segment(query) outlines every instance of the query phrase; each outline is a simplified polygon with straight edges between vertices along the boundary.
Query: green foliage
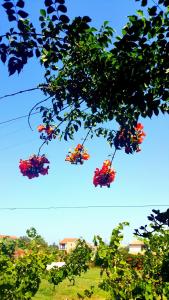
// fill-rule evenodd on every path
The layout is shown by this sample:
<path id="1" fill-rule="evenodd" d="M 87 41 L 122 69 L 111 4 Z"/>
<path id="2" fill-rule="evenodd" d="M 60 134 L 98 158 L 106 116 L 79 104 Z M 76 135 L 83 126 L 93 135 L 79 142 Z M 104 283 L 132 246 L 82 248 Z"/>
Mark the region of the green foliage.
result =
<path id="1" fill-rule="evenodd" d="M 25 250 L 25 249 L 29 248 L 29 246 L 31 239 L 29 237 L 25 236 L 21 236 L 17 241 L 17 244 L 18 248 Z"/>
<path id="2" fill-rule="evenodd" d="M 168 16 L 169 12 L 166 0 L 160 0 L 159 4 L 148 7 L 146 15 L 140 8 L 134 15 L 128 17 L 128 21 L 122 30 L 122 34 L 119 38 L 114 36 L 114 31 L 106 20 L 99 30 L 89 25 L 91 20 L 88 16 L 78 17 L 71 21 L 67 15 L 65 0 L 56 2 L 44 0 L 45 7 L 40 10 L 39 23 L 40 31 L 31 23 L 30 18 L 24 8 L 25 1 L 18 1 L 15 8 L 12 0 L 4 1 L 3 6 L 10 22 L 14 22 L 9 31 L 0 37 L 0 58 L 4 63 L 8 63 L 9 74 L 19 73 L 28 62 L 31 57 L 37 58 L 45 69 L 45 83 L 38 87 L 51 98 L 51 104 L 47 107 L 41 107 L 43 122 L 49 124 L 56 123 L 57 133 L 66 140 L 71 139 L 81 126 L 91 129 L 91 138 L 94 134 L 106 137 L 111 147 L 114 143 L 114 131 L 104 126 L 108 121 L 116 120 L 119 125 L 123 127 L 127 125 L 131 128 L 135 125 L 140 117 L 150 117 L 154 114 L 169 112 L 168 101 L 169 97 L 168 90 L 168 71 L 169 67 L 168 60 L 169 47 L 168 36 Z M 147 1 L 140 1 L 143 7 L 147 5 Z"/>
<path id="3" fill-rule="evenodd" d="M 138 237 L 139 236 L 147 238 L 155 231 L 157 231 L 157 232 L 161 229 L 169 227 L 169 210 L 168 208 L 165 212 L 161 212 L 158 210 L 153 209 L 151 214 L 148 216 L 148 220 L 151 221 L 151 230 L 149 229 L 148 231 L 147 226 L 148 225 L 142 226 L 138 229 L 135 229 L 135 233 Z"/>
<path id="4" fill-rule="evenodd" d="M 142 274 L 143 278 L 149 282 L 151 286 L 151 293 L 156 297 L 165 295 L 168 299 L 169 295 L 169 271 L 168 267 L 169 247 L 169 231 L 167 227 L 166 219 L 167 213 L 161 213 L 158 211 L 153 211 L 157 214 L 155 217 L 152 213 L 148 218 L 153 222 L 150 224 L 154 231 L 148 231 L 147 227 L 140 227 L 143 232 L 142 236 L 145 236 L 144 241 L 146 246 L 144 255 L 143 270 Z"/>
<path id="5" fill-rule="evenodd" d="M 149 219 L 151 220 L 150 229 L 146 226 L 142 226 L 137 233 L 144 242 L 145 246 L 143 255 L 132 255 L 120 247 L 121 242 L 123 238 L 123 232 L 124 226 L 130 225 L 126 222 L 120 223 L 112 232 L 109 244 L 105 243 L 99 235 L 94 238 L 95 246 L 94 252 L 100 264 L 100 279 L 99 288 L 108 293 L 111 299 L 137 300 L 164 299 L 169 299 L 169 243 L 168 214 L 155 211 L 156 215 L 150 214 Z M 14 254 L 17 247 L 17 242 L 6 239 L 1 240 L 0 245 L 0 294 L 2 300 L 29 300 L 37 293 L 42 278 L 46 278 L 54 287 L 61 283 L 66 277 L 74 286 L 76 277 L 80 276 L 88 270 L 93 256 L 91 248 L 81 238 L 77 243 L 76 248 L 65 257 L 66 264 L 60 268 L 54 268 L 46 272 L 46 264 L 55 260 L 60 254 L 55 250 L 52 254 L 51 247 L 41 247 L 36 240 L 39 236 L 36 231 L 31 229 L 28 234 L 32 236 L 29 241 L 29 248 L 25 252 L 23 256 L 16 258 Z M 78 292 L 78 299 L 91 298 L 94 294 L 96 289 L 92 287 L 86 288 L 83 292 Z"/>
<path id="6" fill-rule="evenodd" d="M 104 290 L 109 292 L 111 299 L 132 299 L 132 292 L 134 288 L 134 282 L 138 280 L 138 275 L 136 271 L 130 267 L 125 258 L 123 254 L 119 249 L 120 243 L 123 238 L 122 229 L 123 231 L 124 226 L 129 225 L 129 224 L 125 222 L 118 225 L 112 232 L 109 245 L 105 244 L 99 236 L 95 237 L 95 243 L 98 248 L 98 254 L 102 261 L 101 270 L 101 276 L 106 273 L 106 276 L 99 285 L 100 288 Z"/>
<path id="7" fill-rule="evenodd" d="M 91 254 L 92 250 L 91 249 L 83 239 L 79 239 L 74 250 L 67 256 L 66 261 L 67 276 L 70 281 L 74 284 L 75 282 L 75 278 L 76 276 L 80 276 L 82 273 L 87 271 L 89 267 L 89 263 L 91 258 Z"/>
<path id="8" fill-rule="evenodd" d="M 56 286 L 66 278 L 68 278 L 70 282 L 74 285 L 75 283 L 75 277 L 80 275 L 88 270 L 89 266 L 89 262 L 91 257 L 91 250 L 90 248 L 83 239 L 79 239 L 74 250 L 72 250 L 70 254 L 68 254 L 65 258 L 65 265 L 59 268 L 56 267 L 52 268 L 49 272 L 49 282 Z"/>
<path id="9" fill-rule="evenodd" d="M 0 254 L 1 252 L 3 256 L 4 255 L 10 258 L 11 260 L 14 254 L 17 242 L 14 240 L 9 239 L 11 238 L 4 238 L 0 240 Z"/>
<path id="10" fill-rule="evenodd" d="M 102 261 L 101 270 L 101 276 L 104 272 L 107 277 L 103 279 L 99 286 L 104 290 L 109 292 L 110 296 L 110 299 L 129 299 L 133 300 L 140 299 L 144 300 L 157 299 L 164 299 L 169 297 L 169 275 L 168 271 L 169 243 L 169 231 L 165 224 L 160 223 L 161 226 L 157 228 L 157 220 L 159 215 L 160 220 L 164 219 L 164 214 L 159 212 L 156 217 L 150 225 L 150 228 L 154 228 L 153 232 L 148 231 L 147 227 L 141 227 L 141 230 L 145 230 L 149 234 L 144 238 L 145 250 L 143 255 L 134 256 L 130 254 L 126 255 L 118 249 L 122 236 L 121 231 L 123 228 L 123 223 L 113 230 L 109 245 L 105 244 L 100 237 L 96 237 L 95 239 L 98 249 L 97 253 Z"/>
<path id="11" fill-rule="evenodd" d="M 39 235 L 34 227 L 31 227 L 31 228 L 27 230 L 27 234 L 29 239 L 30 239 L 30 243 L 29 246 L 32 250 L 32 248 L 38 249 L 38 252 L 41 247 L 41 249 L 45 249 L 46 248 L 47 250 L 47 246 L 48 246 L 46 242 L 43 238 L 43 237 Z"/>
<path id="12" fill-rule="evenodd" d="M 85 289 L 82 295 L 82 293 L 77 293 L 78 299 L 84 300 L 86 298 L 91 298 L 94 292 L 94 286 L 91 286 L 90 289 Z"/>
<path id="13" fill-rule="evenodd" d="M 53 267 L 49 272 L 48 278 L 49 277 L 48 281 L 52 284 L 53 284 L 54 288 L 65 279 L 67 278 L 67 273 L 66 266 L 64 266 L 59 268 L 57 267 Z"/>
<path id="14" fill-rule="evenodd" d="M 36 254 L 30 253 L 32 254 L 25 254 L 24 257 L 17 259 L 13 262 L 6 256 L 0 255 L 1 264 L 0 275 L 0 291 L 1 299 L 8 300 L 21 299 L 19 300 L 27 299 L 31 299 L 35 295 L 38 290 L 41 279 L 42 273 L 45 268 L 45 263 L 44 265 L 43 259 Z"/>
<path id="15" fill-rule="evenodd" d="M 144 255 L 142 254 L 132 254 L 128 253 L 126 256 L 126 261 L 128 262 L 132 269 L 138 270 L 142 270 L 143 269 Z"/>
<path id="16" fill-rule="evenodd" d="M 40 252 L 37 244 L 33 242 L 33 238 L 29 245 L 29 249 L 26 249 L 24 255 L 21 257 L 15 258 L 14 254 L 17 249 L 17 241 L 13 241 L 9 239 L 5 239 L 0 242 L 0 299 L 5 300 L 28 300 L 32 298 L 36 293 L 38 291 L 41 280 L 42 275 L 50 258 L 44 253 Z"/>
<path id="17" fill-rule="evenodd" d="M 41 284 L 39 290 L 33 299 L 40 300 L 55 300 L 53 299 L 62 300 L 70 299 L 73 300 L 78 300 L 79 298 L 77 294 L 81 295 L 82 297 L 86 297 L 85 300 L 89 299 L 85 296 L 85 290 L 87 290 L 91 293 L 91 285 L 94 286 L 93 292 L 95 293 L 91 296 L 91 300 L 103 300 L 107 299 L 108 294 L 102 290 L 98 288 L 99 276 L 99 269 L 97 268 L 90 268 L 87 272 L 82 274 L 81 276 L 76 278 L 76 281 L 74 286 L 70 284 L 69 280 L 65 279 L 63 282 L 56 286 L 55 285 L 55 289 L 52 288 L 50 283 L 45 279 L 43 279 Z"/>

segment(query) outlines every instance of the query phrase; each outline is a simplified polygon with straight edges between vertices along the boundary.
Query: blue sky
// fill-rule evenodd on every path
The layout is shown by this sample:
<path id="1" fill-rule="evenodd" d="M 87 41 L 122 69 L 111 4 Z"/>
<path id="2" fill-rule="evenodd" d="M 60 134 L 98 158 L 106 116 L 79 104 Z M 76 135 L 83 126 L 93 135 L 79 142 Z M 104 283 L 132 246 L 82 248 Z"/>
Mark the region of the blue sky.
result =
<path id="1" fill-rule="evenodd" d="M 130 221 L 130 227 L 125 230 L 125 242 L 128 243 L 132 238 L 133 229 L 147 223 L 147 216 L 155 204 L 160 210 L 165 210 L 162 204 L 169 205 L 169 162 L 168 117 L 162 115 L 151 119 L 142 120 L 147 136 L 142 145 L 142 151 L 134 155 L 127 155 L 119 151 L 115 157 L 114 166 L 117 173 L 116 178 L 110 189 L 94 187 L 92 183 L 93 173 L 96 167 L 101 167 L 103 161 L 112 151 L 103 139 L 95 139 L 85 144 L 92 158 L 82 166 L 70 165 L 64 161 L 66 155 L 70 147 L 76 146 L 86 134 L 82 130 L 75 140 L 68 143 L 56 140 L 43 150 L 51 162 L 49 175 L 40 177 L 34 180 L 29 180 L 19 173 L 18 164 L 20 158 L 26 159 L 30 155 L 37 152 L 40 142 L 35 127 L 41 122 L 38 116 L 32 117 L 33 132 L 28 128 L 27 118 L 1 125 L 0 163 L 1 167 L 0 178 L 1 185 L 0 208 L 7 207 L 20 207 L 83 206 L 127 206 L 152 205 L 152 207 L 145 208 L 106 208 L 39 210 L 0 210 L 0 234 L 24 235 L 27 228 L 34 226 L 49 243 L 56 242 L 65 237 L 78 237 L 82 236 L 90 242 L 95 234 L 99 234 L 107 241 L 113 227 L 122 221 Z M 69 14 L 72 18 L 79 15 L 89 15 L 93 20 L 93 26 L 98 27 L 106 20 L 110 21 L 111 26 L 115 29 L 118 34 L 127 21 L 127 17 L 140 7 L 134 0 L 119 1 L 105 0 L 104 2 L 95 0 L 67 0 Z M 43 72 L 38 63 L 32 60 L 19 76 L 8 77 L 7 69 L 1 64 L 0 81 L 0 97 L 6 94 L 36 86 L 43 81 Z M 0 100 L 0 122 L 23 115 L 27 114 L 33 105 L 45 97 L 38 91 Z M 41 7 L 33 0 L 30 11 L 34 19 Z M 5 32 L 7 22 L 3 14 L 0 22 L 1 34 Z"/>

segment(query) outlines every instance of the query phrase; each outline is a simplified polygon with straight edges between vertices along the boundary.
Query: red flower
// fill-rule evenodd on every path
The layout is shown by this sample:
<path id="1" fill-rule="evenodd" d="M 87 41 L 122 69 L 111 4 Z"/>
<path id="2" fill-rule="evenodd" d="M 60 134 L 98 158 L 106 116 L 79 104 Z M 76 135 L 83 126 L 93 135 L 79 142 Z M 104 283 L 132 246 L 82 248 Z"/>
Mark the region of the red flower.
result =
<path id="1" fill-rule="evenodd" d="M 38 132 L 41 132 L 45 130 L 45 126 L 43 125 L 39 125 L 37 128 Z"/>
<path id="2" fill-rule="evenodd" d="M 83 164 L 84 162 L 84 160 L 88 160 L 90 157 L 90 156 L 84 148 L 84 146 L 80 144 L 78 144 L 74 150 L 75 151 L 69 151 L 69 154 L 66 156 L 65 161 L 69 161 L 72 164 Z"/>
<path id="3" fill-rule="evenodd" d="M 125 153 L 129 154 L 134 152 L 138 152 L 142 150 L 140 149 L 139 145 L 143 142 L 145 136 L 146 136 L 145 132 L 143 130 L 144 126 L 140 123 L 136 123 L 138 124 L 132 129 L 127 128 L 122 128 L 118 131 L 114 140 L 114 144 L 116 148 L 116 149 L 120 149 L 124 148 L 125 149 Z"/>
<path id="4" fill-rule="evenodd" d="M 50 126 L 51 127 L 47 127 L 46 130 L 47 135 L 52 135 L 54 132 L 54 128 Z"/>
<path id="5" fill-rule="evenodd" d="M 20 166 L 19 166 L 22 173 L 27 172 L 27 169 L 28 171 L 31 167 L 31 163 L 27 160 L 23 161 L 25 160 L 20 160 Z"/>
<path id="6" fill-rule="evenodd" d="M 43 155 L 41 156 L 33 155 L 27 160 L 23 160 L 21 159 L 19 164 L 19 168 L 23 176 L 27 176 L 30 179 L 34 178 L 39 176 L 39 174 L 44 175 L 48 174 L 48 172 L 49 166 L 45 167 L 44 166 L 45 164 L 49 164 L 49 162 L 47 158 Z"/>
<path id="7" fill-rule="evenodd" d="M 65 159 L 65 161 L 70 161 L 71 160 L 69 155 L 67 155 Z"/>
<path id="8" fill-rule="evenodd" d="M 144 127 L 143 126 L 141 123 L 138 123 L 135 128 L 134 127 L 136 133 L 135 134 L 134 138 L 136 143 L 140 144 L 142 143 L 144 138 L 146 135 L 144 131 L 143 130 Z"/>
<path id="9" fill-rule="evenodd" d="M 112 169 L 111 168 L 111 164 L 110 160 L 105 160 L 101 169 L 96 168 L 93 179 L 93 183 L 95 186 L 100 185 L 100 187 L 105 186 L 110 187 L 110 184 L 114 181 L 116 172 Z"/>
<path id="10" fill-rule="evenodd" d="M 78 144 L 75 149 L 75 151 L 82 151 L 84 148 L 84 146 L 80 144 Z"/>
<path id="11" fill-rule="evenodd" d="M 138 131 L 142 131 L 144 127 L 143 126 L 141 123 L 137 123 L 136 127 L 135 125 L 135 130 Z"/>
<path id="12" fill-rule="evenodd" d="M 50 141 L 53 137 L 55 140 L 56 136 L 55 128 L 51 126 L 45 125 L 39 125 L 37 128 L 38 132 L 42 133 L 44 131 L 46 133 L 48 141 L 49 139 Z M 41 136 L 42 140 L 44 137 L 42 134 Z"/>
<path id="13" fill-rule="evenodd" d="M 90 156 L 89 154 L 85 152 L 85 153 L 82 154 L 82 158 L 83 160 L 87 160 L 91 157 Z"/>

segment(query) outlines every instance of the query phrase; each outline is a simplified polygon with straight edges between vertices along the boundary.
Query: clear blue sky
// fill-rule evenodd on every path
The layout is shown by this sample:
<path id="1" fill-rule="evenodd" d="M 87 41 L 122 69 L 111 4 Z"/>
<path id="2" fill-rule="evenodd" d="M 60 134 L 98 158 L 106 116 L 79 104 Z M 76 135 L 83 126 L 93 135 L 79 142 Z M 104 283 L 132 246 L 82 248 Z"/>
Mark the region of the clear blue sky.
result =
<path id="1" fill-rule="evenodd" d="M 54 141 L 43 150 L 51 162 L 50 174 L 30 181 L 19 173 L 18 164 L 20 158 L 26 159 L 31 153 L 36 153 L 40 143 L 35 127 L 41 122 L 37 116 L 32 118 L 32 124 L 35 130 L 31 132 L 25 119 L 1 125 L 0 163 L 1 167 L 0 178 L 1 185 L 0 208 L 7 207 L 31 207 L 109 205 L 123 205 L 127 206 L 138 205 L 153 205 L 148 208 L 101 208 L 79 209 L 37 210 L 0 210 L 0 234 L 24 235 L 27 228 L 34 226 L 49 243 L 56 242 L 65 237 L 78 237 L 82 236 L 90 242 L 95 234 L 99 234 L 107 241 L 113 227 L 122 221 L 130 221 L 130 226 L 125 232 L 125 243 L 130 242 L 133 230 L 147 222 L 147 216 L 156 204 L 160 210 L 166 210 L 159 205 L 163 204 L 169 204 L 169 151 L 168 132 L 169 126 L 167 116 L 162 116 L 142 120 L 147 136 L 142 146 L 142 151 L 134 155 L 127 155 L 121 152 L 117 153 L 114 163 L 114 167 L 117 173 L 115 182 L 109 188 L 95 188 L 92 183 L 93 173 L 96 167 L 101 167 L 103 161 L 111 151 L 104 139 L 95 139 L 86 143 L 91 159 L 82 166 L 69 165 L 64 160 L 69 148 L 75 146 L 84 136 L 83 132 L 79 133 L 76 140 L 69 143 Z M 108 0 L 103 1 L 93 0 L 68 0 L 69 14 L 72 18 L 79 15 L 88 15 L 92 17 L 94 26 L 98 27 L 107 19 L 118 34 L 127 21 L 126 17 L 140 7 L 134 0 L 120 0 L 116 1 Z M 38 63 L 32 60 L 20 75 L 9 77 L 6 68 L 1 65 L 0 80 L 0 96 L 20 90 L 33 87 L 43 81 L 43 73 Z M 39 92 L 34 92 L 0 100 L 0 122 L 22 115 L 27 114 L 33 105 L 45 97 Z M 31 14 L 35 17 L 39 10 L 39 3 L 44 1 L 31 1 Z M 6 29 L 6 18 L 2 15 L 0 23 L 0 34 L 4 33 Z"/>

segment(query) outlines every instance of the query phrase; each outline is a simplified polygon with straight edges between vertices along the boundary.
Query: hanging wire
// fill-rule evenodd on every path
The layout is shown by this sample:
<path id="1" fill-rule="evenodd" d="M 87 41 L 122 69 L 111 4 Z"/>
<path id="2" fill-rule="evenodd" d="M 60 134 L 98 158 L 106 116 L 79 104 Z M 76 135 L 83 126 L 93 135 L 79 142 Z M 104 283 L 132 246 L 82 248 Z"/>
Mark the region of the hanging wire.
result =
<path id="1" fill-rule="evenodd" d="M 24 115 L 14 118 L 0 122 L 0 126 L 1 125 L 12 122 L 16 121 L 20 119 L 26 118 L 30 115 L 28 113 L 27 115 Z M 35 112 L 31 114 L 32 115 L 40 114 L 40 112 Z"/>
<path id="2" fill-rule="evenodd" d="M 138 208 L 155 207 L 169 207 L 169 204 L 146 204 L 144 205 L 96 205 L 78 206 L 60 206 L 42 207 L 0 207 L 0 210 L 49 210 L 66 209 L 84 209 L 101 208 Z"/>
<path id="3" fill-rule="evenodd" d="M 39 87 L 34 87 L 36 88 L 26 89 L 28 90 L 23 90 L 13 93 L 5 95 L 1 97 L 0 96 L 0 100 L 4 99 L 8 97 L 10 97 L 20 94 L 27 92 L 33 91 L 41 88 Z"/>
<path id="4" fill-rule="evenodd" d="M 158 5 L 158 3 L 156 1 L 152 0 L 152 1 L 156 6 L 157 7 L 161 10 L 163 9 Z"/>

